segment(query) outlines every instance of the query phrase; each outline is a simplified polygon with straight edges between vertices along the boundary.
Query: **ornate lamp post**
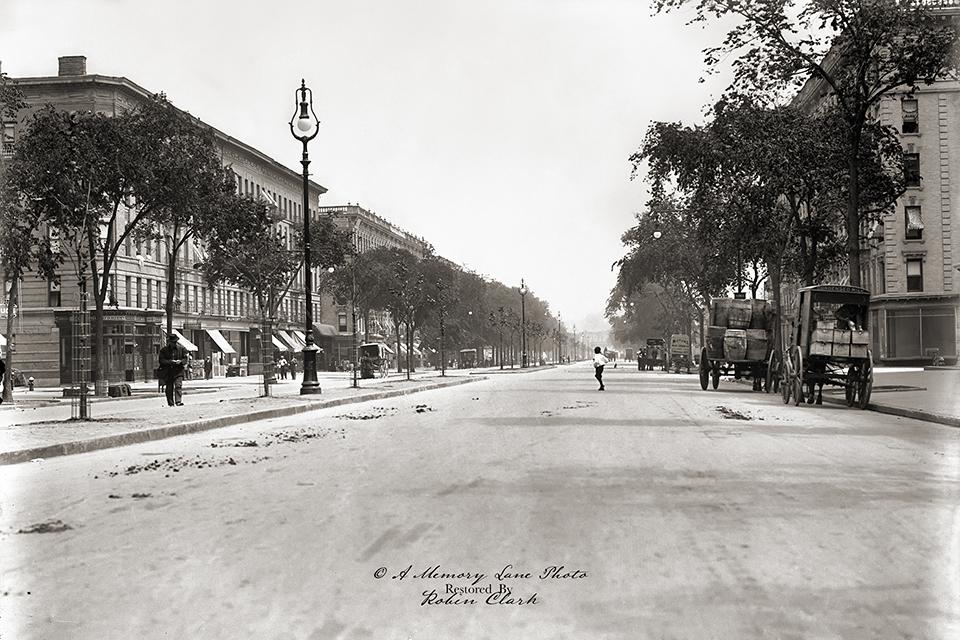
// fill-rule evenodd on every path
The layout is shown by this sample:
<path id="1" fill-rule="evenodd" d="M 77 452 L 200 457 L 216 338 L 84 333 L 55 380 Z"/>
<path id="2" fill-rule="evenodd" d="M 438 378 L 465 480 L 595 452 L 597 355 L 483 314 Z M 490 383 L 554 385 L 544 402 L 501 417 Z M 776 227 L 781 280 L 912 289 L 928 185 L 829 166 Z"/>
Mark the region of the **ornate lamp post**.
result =
<path id="1" fill-rule="evenodd" d="M 303 184 L 302 209 L 304 225 L 304 234 L 305 304 L 306 308 L 305 329 L 305 345 L 303 349 L 303 373 L 300 393 L 304 395 L 321 393 L 321 389 L 317 379 L 316 358 L 318 349 L 314 342 L 313 331 L 312 284 L 312 273 L 310 219 L 308 166 L 310 162 L 308 155 L 308 142 L 317 136 L 319 129 L 319 121 L 312 108 L 312 91 L 305 86 L 305 82 L 302 78 L 300 89 L 295 91 L 295 111 L 289 123 L 292 135 L 301 142 L 303 147 L 301 163 L 303 168 L 302 180 Z"/>
<path id="2" fill-rule="evenodd" d="M 521 298 L 521 368 L 525 368 L 528 366 L 527 361 L 526 329 L 525 312 L 525 296 L 528 291 L 522 277 L 519 291 Z"/>

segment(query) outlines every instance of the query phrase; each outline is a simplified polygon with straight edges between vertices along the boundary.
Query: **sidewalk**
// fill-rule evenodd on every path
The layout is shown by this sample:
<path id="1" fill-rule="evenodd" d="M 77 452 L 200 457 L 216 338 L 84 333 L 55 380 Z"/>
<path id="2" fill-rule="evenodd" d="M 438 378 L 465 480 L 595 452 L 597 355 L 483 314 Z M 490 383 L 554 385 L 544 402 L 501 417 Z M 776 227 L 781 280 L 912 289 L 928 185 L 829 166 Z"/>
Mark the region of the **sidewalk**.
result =
<path id="1" fill-rule="evenodd" d="M 960 368 L 895 368 L 875 367 L 874 380 L 869 409 L 879 412 L 960 427 Z M 845 403 L 842 389 L 824 387 L 824 402 Z"/>
<path id="2" fill-rule="evenodd" d="M 445 378 L 439 372 L 428 370 L 414 373 L 408 382 L 404 374 L 393 374 L 387 378 L 360 380 L 360 389 L 351 388 L 352 377 L 343 373 L 317 375 L 323 392 L 319 395 L 299 396 L 300 379 L 281 381 L 273 387 L 272 397 L 258 397 L 262 390 L 259 376 L 184 381 L 184 407 L 168 407 L 164 395 L 157 393 L 156 382 L 133 384 L 133 395 L 125 398 L 95 398 L 90 405 L 91 421 L 71 421 L 71 398 L 58 399 L 60 388 L 16 393 L 17 405 L 0 405 L 0 464 L 13 464 L 34 459 L 77 453 L 159 439 L 247 422 L 274 418 L 327 407 L 397 396 L 485 379 L 479 376 L 468 376 L 466 370 L 448 371 Z"/>

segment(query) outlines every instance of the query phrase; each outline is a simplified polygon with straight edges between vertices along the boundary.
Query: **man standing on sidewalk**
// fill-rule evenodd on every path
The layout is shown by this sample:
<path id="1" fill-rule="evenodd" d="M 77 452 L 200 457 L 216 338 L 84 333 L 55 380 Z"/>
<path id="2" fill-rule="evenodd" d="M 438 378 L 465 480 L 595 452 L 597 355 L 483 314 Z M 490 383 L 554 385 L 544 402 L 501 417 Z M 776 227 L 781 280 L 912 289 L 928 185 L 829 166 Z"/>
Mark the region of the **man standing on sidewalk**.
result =
<path id="1" fill-rule="evenodd" d="M 164 382 L 166 398 L 169 406 L 182 406 L 182 385 L 184 374 L 184 367 L 187 357 L 186 351 L 179 343 L 178 337 L 170 333 L 167 340 L 167 345 L 160 350 L 159 355 L 160 374 Z"/>

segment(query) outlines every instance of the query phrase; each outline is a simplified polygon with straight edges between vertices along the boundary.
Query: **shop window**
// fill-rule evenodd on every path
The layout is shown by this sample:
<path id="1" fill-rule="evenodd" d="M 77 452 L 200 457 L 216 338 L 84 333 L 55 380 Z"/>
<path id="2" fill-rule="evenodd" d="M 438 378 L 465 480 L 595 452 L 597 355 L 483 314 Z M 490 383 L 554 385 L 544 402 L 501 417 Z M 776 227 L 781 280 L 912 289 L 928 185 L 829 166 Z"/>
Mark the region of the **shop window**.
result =
<path id="1" fill-rule="evenodd" d="M 904 153 L 904 178 L 906 187 L 921 187 L 920 162 L 918 153 Z"/>
<path id="2" fill-rule="evenodd" d="M 919 292 L 923 291 L 923 264 L 922 259 L 908 259 L 906 262 L 907 288 L 907 292 Z"/>
<path id="3" fill-rule="evenodd" d="M 905 238 L 909 240 L 918 240 L 922 239 L 924 225 L 923 225 L 920 206 L 907 206 L 905 209 Z"/>
<path id="4" fill-rule="evenodd" d="M 918 133 L 918 104 L 916 98 L 907 98 L 902 100 L 901 104 L 902 108 L 902 133 Z"/>

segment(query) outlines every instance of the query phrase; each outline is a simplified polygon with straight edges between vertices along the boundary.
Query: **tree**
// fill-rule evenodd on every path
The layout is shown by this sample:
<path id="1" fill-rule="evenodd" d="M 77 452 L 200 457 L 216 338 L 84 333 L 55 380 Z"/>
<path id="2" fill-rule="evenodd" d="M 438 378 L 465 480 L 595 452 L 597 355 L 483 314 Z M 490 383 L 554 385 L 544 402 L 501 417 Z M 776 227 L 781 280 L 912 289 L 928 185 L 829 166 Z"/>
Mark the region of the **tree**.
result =
<path id="1" fill-rule="evenodd" d="M 35 251 L 41 244 L 38 237 L 42 222 L 42 211 L 35 206 L 26 206 L 22 198 L 14 191 L 6 187 L 5 153 L 0 153 L 0 264 L 10 288 L 6 296 L 7 313 L 5 333 L 8 343 L 6 358 L 6 371 L 0 384 L 3 400 L 12 401 L 13 354 L 9 345 L 15 345 L 15 327 L 13 310 L 19 305 L 19 282 L 35 256 Z M 16 85 L 6 74 L 0 73 L 0 120 L 14 119 L 21 108 L 25 107 L 22 94 Z M 0 139 L 0 147 L 6 147 L 9 141 Z"/>
<path id="2" fill-rule="evenodd" d="M 705 51 L 705 61 L 709 71 L 716 72 L 730 55 L 737 55 L 733 62 L 734 80 L 728 91 L 772 104 L 794 95 L 806 81 L 823 86 L 844 125 L 842 131 L 845 189 L 844 227 L 850 284 L 860 286 L 860 232 L 863 215 L 861 184 L 864 139 L 875 122 L 875 110 L 883 98 L 898 90 L 915 90 L 920 83 L 929 84 L 956 66 L 957 21 L 940 16 L 924 0 L 806 0 L 796 13 L 792 4 L 776 0 L 756 0 L 749 2 L 722 2 L 715 0 L 655 0 L 656 11 L 684 10 L 694 4 L 694 22 L 732 18 L 736 21 L 721 45 Z"/>

